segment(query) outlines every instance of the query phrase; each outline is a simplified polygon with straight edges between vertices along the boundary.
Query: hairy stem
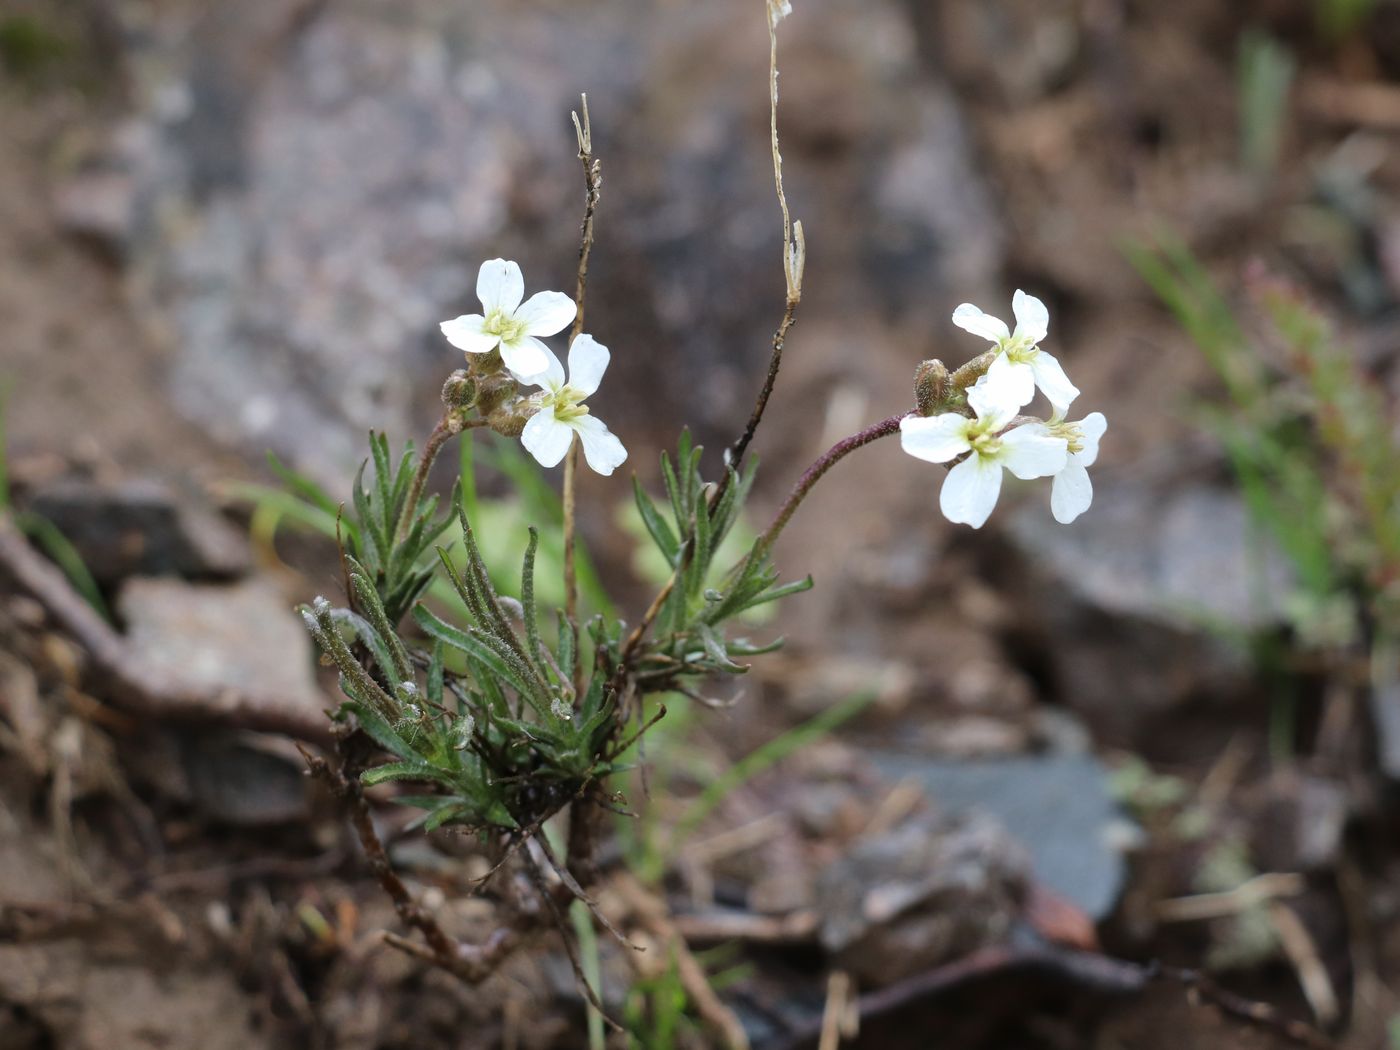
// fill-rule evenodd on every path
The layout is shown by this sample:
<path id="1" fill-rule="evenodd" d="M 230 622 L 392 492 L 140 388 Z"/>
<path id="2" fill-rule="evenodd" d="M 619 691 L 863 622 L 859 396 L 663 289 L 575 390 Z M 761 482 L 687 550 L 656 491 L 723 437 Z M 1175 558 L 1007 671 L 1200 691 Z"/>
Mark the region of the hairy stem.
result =
<path id="1" fill-rule="evenodd" d="M 449 410 L 438 422 L 429 436 L 420 455 L 418 464 L 407 493 L 403 509 L 398 522 L 396 539 L 401 542 L 406 536 L 425 487 L 427 478 L 440 452 L 448 440 L 463 430 L 485 425 L 485 420 L 462 420 L 460 412 Z"/>
<path id="2" fill-rule="evenodd" d="M 878 439 L 899 432 L 900 422 L 908 413 L 901 413 L 887 418 L 835 444 L 806 470 L 796 483 L 771 524 L 760 538 L 756 549 L 764 553 L 768 552 L 799 506 L 820 478 L 833 466 L 848 454 Z"/>

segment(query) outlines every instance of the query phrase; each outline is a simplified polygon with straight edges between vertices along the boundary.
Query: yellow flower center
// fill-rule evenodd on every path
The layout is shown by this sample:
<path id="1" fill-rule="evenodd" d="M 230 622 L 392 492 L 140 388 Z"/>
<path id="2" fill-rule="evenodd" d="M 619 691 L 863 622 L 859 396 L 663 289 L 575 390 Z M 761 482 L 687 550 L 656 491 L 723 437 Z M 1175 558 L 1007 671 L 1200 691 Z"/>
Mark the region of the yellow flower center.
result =
<path id="1" fill-rule="evenodd" d="M 587 396 L 572 386 L 564 385 L 548 393 L 543 400 L 543 407 L 552 408 L 556 419 L 561 422 L 569 422 L 589 414 L 589 408 L 579 403 Z"/>
<path id="2" fill-rule="evenodd" d="M 1083 433 L 1079 424 L 1065 421 L 1049 425 L 1049 430 L 1052 435 L 1066 440 L 1069 454 L 1074 454 L 1083 451 Z"/>
<path id="3" fill-rule="evenodd" d="M 1002 445 L 1001 438 L 992 432 L 991 422 L 979 420 L 970 423 L 966 433 L 967 440 L 976 454 L 983 457 L 993 457 L 1000 452 Z"/>
<path id="4" fill-rule="evenodd" d="M 488 334 L 496 336 L 506 343 L 512 343 L 518 340 L 525 332 L 526 326 L 524 322 L 519 321 L 498 308 L 485 318 L 482 330 Z"/>
<path id="5" fill-rule="evenodd" d="M 1008 360 L 1014 363 L 1030 363 L 1039 352 L 1039 347 L 1023 337 L 1012 336 L 1000 341 L 1000 349 L 1006 353 Z"/>

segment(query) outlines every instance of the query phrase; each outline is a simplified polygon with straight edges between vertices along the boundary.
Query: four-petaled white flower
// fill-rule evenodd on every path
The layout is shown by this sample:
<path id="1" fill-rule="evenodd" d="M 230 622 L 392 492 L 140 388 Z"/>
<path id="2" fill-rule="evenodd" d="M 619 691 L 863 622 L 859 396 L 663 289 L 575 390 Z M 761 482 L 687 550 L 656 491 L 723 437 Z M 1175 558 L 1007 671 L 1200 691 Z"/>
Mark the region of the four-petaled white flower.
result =
<path id="1" fill-rule="evenodd" d="M 577 308 L 573 300 L 563 293 L 551 291 L 539 292 L 523 302 L 525 283 L 518 263 L 498 258 L 484 262 L 480 268 L 476 288 L 484 313 L 462 315 L 439 325 L 450 344 L 469 354 L 487 353 L 499 346 L 504 365 L 522 380 L 539 375 L 549 367 L 552 355 L 537 337 L 556 335 L 574 320 Z"/>
<path id="2" fill-rule="evenodd" d="M 579 435 L 587 464 L 599 474 L 609 475 L 627 459 L 627 452 L 618 438 L 580 402 L 597 390 L 610 359 L 609 350 L 588 334 L 580 334 L 571 344 L 568 357 L 569 372 L 567 378 L 560 362 L 546 349 L 548 368 L 526 381 L 544 389 L 539 409 L 525 425 L 520 438 L 526 449 L 545 467 L 555 467 L 569 451 L 575 432 Z"/>
<path id="3" fill-rule="evenodd" d="M 1022 480 L 1055 475 L 1066 468 L 1068 440 L 1050 434 L 1044 424 L 1028 424 L 1006 430 L 1020 407 L 1007 397 L 1005 388 L 994 385 L 985 376 L 967 392 L 968 402 L 976 414 L 975 419 L 953 412 L 930 417 L 908 416 L 901 420 L 901 445 L 910 456 L 941 464 L 967 453 L 967 458 L 950 469 L 940 492 L 940 509 L 950 521 L 980 528 L 990 516 L 1000 493 L 1003 467 Z"/>
<path id="4" fill-rule="evenodd" d="M 1065 467 L 1054 477 L 1051 496 L 1052 515 L 1062 524 L 1069 524 L 1090 507 L 1093 496 L 1093 488 L 1087 470 L 1097 459 L 1100 440 L 1107 427 L 1106 419 L 1100 411 L 1091 413 L 1078 422 L 1066 422 L 1058 411 L 1046 425 L 1047 433 L 1067 441 L 1068 454 Z"/>
<path id="5" fill-rule="evenodd" d="M 953 322 L 963 329 L 988 339 L 999 351 L 985 375 L 989 384 L 1001 388 L 1007 398 L 1015 401 L 1017 408 L 1031 402 L 1037 385 L 1058 412 L 1063 413 L 1079 393 L 1067 377 L 1058 360 L 1037 345 L 1048 334 L 1049 314 L 1044 302 L 1018 289 L 1013 296 L 1013 309 L 1017 324 L 1013 333 L 1005 323 L 969 303 L 959 304 L 952 316 Z"/>

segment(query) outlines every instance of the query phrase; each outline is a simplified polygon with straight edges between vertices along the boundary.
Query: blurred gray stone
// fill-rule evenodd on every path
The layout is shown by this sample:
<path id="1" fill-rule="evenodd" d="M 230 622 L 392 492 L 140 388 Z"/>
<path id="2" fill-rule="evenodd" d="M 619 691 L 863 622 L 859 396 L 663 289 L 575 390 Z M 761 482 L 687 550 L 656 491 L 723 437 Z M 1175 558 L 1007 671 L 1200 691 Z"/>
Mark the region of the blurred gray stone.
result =
<path id="1" fill-rule="evenodd" d="M 314 682 L 312 646 L 304 627 L 277 589 L 257 579 L 224 585 L 193 584 L 174 579 L 132 578 L 121 587 L 116 607 L 135 658 L 157 675 L 190 690 L 216 691 L 228 687 L 283 699 L 289 708 L 302 707 L 310 714 L 324 709 L 324 699 Z"/>
<path id="2" fill-rule="evenodd" d="M 114 484 L 101 484 L 84 480 L 66 479 L 45 483 L 27 495 L 26 507 L 53 524 L 71 542 L 98 583 L 109 586 L 131 576 L 175 575 L 190 578 L 229 577 L 244 573 L 252 564 L 245 535 L 212 510 L 153 480 L 135 480 Z"/>
<path id="3" fill-rule="evenodd" d="M 53 202 L 56 218 L 65 232 L 90 242 L 114 259 L 120 259 L 131 241 L 135 217 L 135 185 L 129 172 L 118 170 L 86 171 L 63 182 L 55 189 Z"/>
<path id="4" fill-rule="evenodd" d="M 1274 772 L 1267 778 L 1237 791 L 1232 799 L 1238 808 L 1250 846 L 1250 858 L 1254 866 L 1263 871 L 1333 871 L 1342 850 L 1345 830 L 1353 809 L 1353 799 L 1344 782 L 1291 769 Z"/>
<path id="5" fill-rule="evenodd" d="M 1380 768 L 1390 781 L 1400 781 L 1400 668 L 1400 649 L 1393 644 L 1386 646 L 1375 655 L 1374 666 L 1381 672 L 1372 676 L 1372 686 L 1368 693 L 1369 707 L 1377 738 L 1376 747 Z"/>
<path id="6" fill-rule="evenodd" d="M 890 752 L 875 752 L 870 758 L 882 775 L 892 780 L 916 779 L 935 806 L 953 815 L 981 814 L 994 819 L 1027 851 L 1035 880 L 1078 906 L 1094 921 L 1105 918 L 1114 907 L 1127 873 L 1122 847 L 1126 823 L 1109 792 L 1107 770 L 1089 754 L 1052 754 L 970 761 L 946 761 Z"/>
<path id="7" fill-rule="evenodd" d="M 1013 520 L 1013 535 L 1033 560 L 1054 572 L 1069 596 L 1115 615 L 1138 617 L 1190 630 L 1212 623 L 1244 631 L 1278 624 L 1279 618 L 1273 598 L 1285 592 L 1291 580 L 1285 560 L 1252 523 L 1241 499 L 1231 491 L 1192 483 L 1168 485 L 1099 477 L 1092 509 L 1070 528 L 1053 526 L 1043 513 L 1022 513 Z"/>
<path id="8" fill-rule="evenodd" d="M 180 743 L 181 764 L 192 802 L 211 819 L 242 825 L 263 825 L 298 821 L 308 816 L 310 809 L 305 764 L 286 741 L 255 734 L 234 735 L 222 734 L 183 734 Z"/>
<path id="9" fill-rule="evenodd" d="M 1070 707 L 1086 716 L 1101 740 L 1127 746 L 1141 745 L 1156 716 L 1198 696 L 1229 698 L 1245 694 L 1251 669 L 1241 641 L 1256 631 L 1282 624 L 1279 603 L 1292 587 L 1289 565 L 1266 534 L 1254 526 L 1240 497 L 1228 491 L 1191 481 L 1117 478 L 1097 475 L 1094 506 L 1070 528 L 1056 525 L 1041 505 L 1027 505 L 1011 518 L 1010 532 L 1028 567 L 1025 603 L 1044 638 L 1059 690 Z"/>
<path id="10" fill-rule="evenodd" d="M 925 816 L 910 820 L 891 831 L 858 842 L 848 854 L 824 870 L 817 883 L 817 907 L 821 918 L 820 939 L 839 967 L 854 973 L 863 984 L 884 985 L 998 941 L 1008 932 L 1025 894 L 1026 858 L 997 822 L 980 814 L 970 813 L 955 817 Z"/>
<path id="11" fill-rule="evenodd" d="M 522 261 L 528 290 L 572 287 L 581 189 L 568 113 L 588 91 L 605 178 L 589 314 L 614 353 L 617 388 L 646 386 L 648 398 L 616 400 L 614 428 L 666 423 L 668 443 L 680 408 L 704 440 L 710 427 L 730 431 L 746 410 L 781 298 L 779 231 L 767 144 L 766 27 L 747 0 L 676 6 L 629 0 L 564 5 L 514 0 L 447 6 L 424 0 L 271 1 L 178 10 L 119 3 L 139 110 L 119 137 L 112 170 L 129 172 L 136 188 L 130 250 L 135 301 L 150 322 L 168 335 L 177 404 L 226 440 L 255 448 L 271 446 L 321 478 L 343 478 L 358 459 L 366 426 L 386 427 L 396 435 L 425 430 L 442 373 L 460 361 L 437 333 L 437 321 L 473 307 L 478 263 L 498 254 Z M 921 66 L 902 5 L 891 1 L 856 8 L 815 0 L 784 26 L 784 108 L 789 194 L 810 240 L 809 284 L 837 286 L 830 311 L 923 331 L 936 315 L 934 289 L 956 283 L 962 295 L 992 276 L 1001 250 L 997 222 L 976 174 L 950 93 Z M 888 349 L 910 362 L 922 347 Z M 664 369 L 651 349 L 668 347 Z"/>

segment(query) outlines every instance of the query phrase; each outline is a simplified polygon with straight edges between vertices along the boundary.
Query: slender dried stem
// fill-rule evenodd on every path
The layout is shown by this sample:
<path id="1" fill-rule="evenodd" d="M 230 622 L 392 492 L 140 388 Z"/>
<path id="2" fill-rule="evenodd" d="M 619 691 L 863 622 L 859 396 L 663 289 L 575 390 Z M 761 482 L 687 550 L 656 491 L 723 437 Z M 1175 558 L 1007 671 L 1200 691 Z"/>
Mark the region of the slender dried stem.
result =
<path id="1" fill-rule="evenodd" d="M 770 18 L 769 24 L 770 46 L 770 139 L 775 187 L 782 216 L 783 234 L 783 265 L 786 288 L 784 313 L 772 339 L 768 371 L 742 435 L 729 451 L 728 462 L 737 471 L 762 419 L 776 382 L 788 333 L 795 321 L 796 308 L 801 299 L 803 274 L 805 263 L 805 239 L 801 222 L 794 223 L 791 219 L 784 188 L 777 122 L 778 76 L 776 23 Z M 709 506 L 715 507 L 728 486 L 729 476 L 726 471 Z"/>
<path id="2" fill-rule="evenodd" d="M 575 296 L 577 310 L 570 336 L 570 345 L 582 333 L 585 319 L 585 302 L 589 263 L 594 239 L 594 217 L 600 195 L 601 163 L 592 154 L 591 125 L 586 93 L 582 97 L 582 120 L 576 112 L 572 114 L 578 143 L 578 157 L 583 167 L 586 194 L 584 215 L 581 225 Z M 566 456 L 563 483 L 563 545 L 566 618 L 571 628 L 576 630 L 577 620 L 576 530 L 575 493 L 580 442 L 575 437 Z M 575 694 L 579 693 L 580 683 L 575 681 Z"/>

